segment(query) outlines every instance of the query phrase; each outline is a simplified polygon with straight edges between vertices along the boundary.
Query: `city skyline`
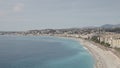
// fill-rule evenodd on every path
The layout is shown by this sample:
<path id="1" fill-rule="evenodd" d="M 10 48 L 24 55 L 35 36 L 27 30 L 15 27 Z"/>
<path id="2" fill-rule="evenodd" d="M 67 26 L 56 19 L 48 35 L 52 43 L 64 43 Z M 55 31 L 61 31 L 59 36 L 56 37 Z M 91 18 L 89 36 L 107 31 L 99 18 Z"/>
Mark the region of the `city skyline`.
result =
<path id="1" fill-rule="evenodd" d="M 1 5 L 0 12 L 0 31 L 21 31 L 26 30 L 37 29 L 58 28 L 75 28 L 90 26 L 100 26 L 104 24 L 119 24 L 120 22 L 120 13 L 119 15 L 120 9 L 120 1 L 118 0 L 83 0 L 62 0 L 0 0 L 0 7 Z"/>

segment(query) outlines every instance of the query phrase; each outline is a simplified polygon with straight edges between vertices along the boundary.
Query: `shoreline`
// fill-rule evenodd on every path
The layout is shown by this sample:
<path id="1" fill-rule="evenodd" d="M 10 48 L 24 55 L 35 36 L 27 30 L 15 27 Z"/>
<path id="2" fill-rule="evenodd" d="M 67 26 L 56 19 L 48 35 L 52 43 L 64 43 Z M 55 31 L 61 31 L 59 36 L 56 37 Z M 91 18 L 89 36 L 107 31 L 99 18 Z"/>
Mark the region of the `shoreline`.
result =
<path id="1" fill-rule="evenodd" d="M 95 68 L 120 68 L 120 59 L 117 55 L 116 57 L 116 54 L 115 54 L 111 51 L 105 49 L 105 47 L 103 48 L 101 48 L 98 46 L 97 45 L 95 42 L 94 44 L 89 41 L 81 39 L 81 38 L 67 37 L 61 37 L 59 38 L 63 38 L 72 39 L 78 41 L 82 46 L 83 44 L 83 47 L 87 48 L 88 52 L 90 52 L 90 55 L 91 53 L 95 62 L 94 67 Z"/>
<path id="2" fill-rule="evenodd" d="M 82 45 L 86 48 L 87 48 L 89 52 L 90 52 L 93 57 L 95 63 L 94 64 L 94 68 L 107 68 L 105 62 L 104 64 L 104 60 L 103 60 L 101 56 L 100 58 L 100 55 L 94 51 L 91 47 L 88 46 L 88 42 L 86 45 L 86 41 L 85 41 L 81 39 L 77 40 L 79 41 L 81 45 Z"/>
<path id="3" fill-rule="evenodd" d="M 93 43 L 90 41 L 79 38 L 71 37 L 56 36 L 52 36 L 55 37 L 67 39 L 71 39 L 77 41 L 84 47 L 85 47 L 85 48 L 92 56 L 95 62 L 94 64 L 94 68 L 120 68 L 120 57 L 118 57 L 115 53 L 110 50 L 107 50 L 106 47 L 102 47 L 95 43 Z"/>

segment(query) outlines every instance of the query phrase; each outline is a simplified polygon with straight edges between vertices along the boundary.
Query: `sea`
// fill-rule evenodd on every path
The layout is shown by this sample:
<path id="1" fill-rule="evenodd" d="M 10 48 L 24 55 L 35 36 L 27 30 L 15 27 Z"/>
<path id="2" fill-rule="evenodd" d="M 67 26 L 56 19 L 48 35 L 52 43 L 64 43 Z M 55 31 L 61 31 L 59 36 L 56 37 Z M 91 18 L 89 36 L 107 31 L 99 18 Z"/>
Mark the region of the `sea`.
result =
<path id="1" fill-rule="evenodd" d="M 94 60 L 92 56 L 88 51 L 88 50 L 81 45 L 80 42 L 77 41 L 72 39 L 61 38 L 57 37 L 43 36 L 0 36 L 0 68 L 94 68 Z"/>

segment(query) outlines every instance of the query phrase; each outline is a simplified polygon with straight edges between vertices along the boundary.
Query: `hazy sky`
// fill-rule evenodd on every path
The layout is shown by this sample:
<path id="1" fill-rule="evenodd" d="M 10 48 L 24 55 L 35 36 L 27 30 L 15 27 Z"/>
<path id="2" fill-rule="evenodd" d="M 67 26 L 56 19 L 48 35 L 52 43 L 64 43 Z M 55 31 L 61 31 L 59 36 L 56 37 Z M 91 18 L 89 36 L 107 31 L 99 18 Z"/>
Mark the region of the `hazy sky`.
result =
<path id="1" fill-rule="evenodd" d="M 14 30 L 24 30 L 35 29 L 52 28 L 65 28 L 76 27 L 93 26 L 98 26 L 104 24 L 116 24 L 120 23 L 120 0 L 0 0 L 0 31 L 3 30 L 1 31 L 7 30 L 5 31 Z"/>

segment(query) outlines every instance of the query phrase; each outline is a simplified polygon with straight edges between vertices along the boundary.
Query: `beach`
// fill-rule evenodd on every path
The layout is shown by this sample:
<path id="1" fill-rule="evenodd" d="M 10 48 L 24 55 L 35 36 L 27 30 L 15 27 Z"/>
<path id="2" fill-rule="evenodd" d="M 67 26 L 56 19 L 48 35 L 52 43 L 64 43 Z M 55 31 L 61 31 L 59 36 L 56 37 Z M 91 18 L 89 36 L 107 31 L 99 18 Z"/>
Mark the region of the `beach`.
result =
<path id="1" fill-rule="evenodd" d="M 103 46 L 92 41 L 86 40 L 79 38 L 72 37 L 60 36 L 53 36 L 56 37 L 61 38 L 70 39 L 78 41 L 82 46 L 83 44 L 83 48 L 84 46 L 87 51 L 88 49 L 88 52 L 92 55 L 94 60 L 95 60 L 94 68 L 120 68 L 120 57 L 116 54 L 114 54 L 116 53 L 106 47 Z"/>
<path id="2" fill-rule="evenodd" d="M 77 39 L 80 43 L 81 44 L 88 49 L 88 50 L 93 56 L 95 60 L 95 68 L 120 68 L 120 58 L 117 56 L 112 52 L 108 50 L 104 49 L 103 49 L 99 47 L 94 44 L 93 44 L 90 42 L 82 39 L 78 39 L 77 37 L 76 41 Z"/>
<path id="3" fill-rule="evenodd" d="M 106 47 L 101 47 L 101 45 L 97 46 L 99 45 L 97 43 L 93 43 L 87 40 L 81 39 L 81 38 L 67 37 L 63 37 L 61 38 L 66 38 L 75 40 L 79 42 L 80 42 L 81 46 L 82 44 L 84 48 L 85 46 L 85 49 L 89 51 L 89 52 L 93 57 L 95 61 L 95 63 L 94 68 L 120 68 L 120 57 L 119 57 L 111 51 L 109 49 L 108 51 Z"/>

